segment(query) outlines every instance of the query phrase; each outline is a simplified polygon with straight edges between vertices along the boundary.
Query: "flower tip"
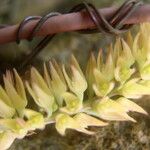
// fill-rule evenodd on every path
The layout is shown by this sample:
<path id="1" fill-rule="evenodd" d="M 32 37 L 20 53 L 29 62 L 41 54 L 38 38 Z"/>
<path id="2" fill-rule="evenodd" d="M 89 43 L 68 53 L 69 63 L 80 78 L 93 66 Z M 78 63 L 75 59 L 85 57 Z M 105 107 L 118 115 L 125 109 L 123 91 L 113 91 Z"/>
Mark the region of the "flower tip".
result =
<path id="1" fill-rule="evenodd" d="M 135 119 L 129 116 L 128 120 L 129 118 L 129 121 L 131 121 L 135 123 L 137 122 Z"/>
<path id="2" fill-rule="evenodd" d="M 148 112 L 143 109 L 144 110 L 138 113 L 141 113 L 148 116 L 150 114 Z"/>

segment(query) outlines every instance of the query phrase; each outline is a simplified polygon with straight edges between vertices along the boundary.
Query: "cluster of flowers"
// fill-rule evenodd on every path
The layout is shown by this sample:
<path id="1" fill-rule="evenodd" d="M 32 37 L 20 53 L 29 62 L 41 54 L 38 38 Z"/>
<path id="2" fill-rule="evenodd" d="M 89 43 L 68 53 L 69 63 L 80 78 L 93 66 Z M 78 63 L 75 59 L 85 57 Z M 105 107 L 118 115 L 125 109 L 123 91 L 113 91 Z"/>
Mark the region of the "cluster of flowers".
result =
<path id="1" fill-rule="evenodd" d="M 43 129 L 48 124 L 55 123 L 56 130 L 62 135 L 65 135 L 65 131 L 69 128 L 88 134 L 93 134 L 93 131 L 88 130 L 88 126 L 104 126 L 108 125 L 109 121 L 131 121 L 136 122 L 132 117 L 128 115 L 129 110 L 145 114 L 147 112 L 131 100 L 136 99 L 144 95 L 150 95 L 150 25 L 145 23 L 141 25 L 138 33 L 133 40 L 133 38 L 129 32 L 127 36 L 126 43 L 123 39 L 117 38 L 113 47 L 112 45 L 108 48 L 106 58 L 100 50 L 96 59 L 92 53 L 88 61 L 86 70 L 84 74 L 74 56 L 72 55 L 70 68 L 66 71 L 65 66 L 60 66 L 54 61 L 50 62 L 48 67 L 44 65 L 43 77 L 33 66 L 31 69 L 31 74 L 30 81 L 22 81 L 16 70 L 12 72 L 8 71 L 6 73 L 3 77 L 4 83 L 4 87 L 0 86 L 0 149 L 7 149 L 16 138 L 20 139 L 31 133 L 36 129 Z M 27 104 L 30 100 L 27 100 L 26 92 L 28 92 L 38 107 L 38 111 L 27 108 Z"/>

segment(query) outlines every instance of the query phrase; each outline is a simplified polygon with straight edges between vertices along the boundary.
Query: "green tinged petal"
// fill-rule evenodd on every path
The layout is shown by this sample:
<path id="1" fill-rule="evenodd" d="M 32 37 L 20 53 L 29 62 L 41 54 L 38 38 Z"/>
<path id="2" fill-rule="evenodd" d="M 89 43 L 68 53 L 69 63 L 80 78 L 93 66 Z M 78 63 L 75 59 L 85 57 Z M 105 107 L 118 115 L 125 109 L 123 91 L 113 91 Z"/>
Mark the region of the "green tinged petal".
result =
<path id="1" fill-rule="evenodd" d="M 15 82 L 16 88 L 16 90 L 19 95 L 23 100 L 24 98 L 24 102 L 25 100 L 27 105 L 27 102 L 25 90 L 23 83 L 20 77 L 15 69 L 14 70 L 15 78 L 16 84 Z"/>
<path id="2" fill-rule="evenodd" d="M 84 113 L 78 113 L 78 114 L 74 116 L 75 121 L 79 123 L 81 127 L 82 126 L 84 128 L 86 128 L 90 126 L 105 126 L 109 124 L 107 123 L 95 118 L 96 117 L 93 117 Z"/>
<path id="3" fill-rule="evenodd" d="M 52 112 L 56 111 L 57 107 L 57 105 L 55 101 L 55 99 L 50 88 L 48 86 L 38 71 L 34 68 L 32 68 L 31 71 L 31 88 L 28 82 L 26 82 L 26 85 L 29 92 L 38 106 L 41 107 L 47 114 L 49 118 L 52 114 Z"/>
<path id="4" fill-rule="evenodd" d="M 3 131 L 8 131 L 9 130 L 17 134 L 22 134 L 24 135 L 28 132 L 22 128 L 26 127 L 25 126 L 25 121 L 24 120 L 20 118 L 15 118 L 17 119 L 0 119 L 0 130 Z"/>
<path id="5" fill-rule="evenodd" d="M 116 102 L 123 106 L 126 110 L 127 111 L 132 111 L 140 113 L 147 115 L 147 112 L 141 107 L 137 105 L 137 104 L 130 100 L 123 97 L 122 97 L 118 99 L 117 98 Z"/>
<path id="6" fill-rule="evenodd" d="M 150 80 L 150 62 L 146 62 L 140 70 L 141 78 L 144 80 Z"/>
<path id="7" fill-rule="evenodd" d="M 93 105 L 92 110 L 94 115 L 101 118 L 105 120 L 108 120 L 113 121 L 111 120 L 120 121 L 131 121 L 136 122 L 133 118 L 128 115 L 126 110 L 123 106 L 116 102 L 106 97 L 106 98 L 99 100 L 96 101 Z"/>
<path id="8" fill-rule="evenodd" d="M 15 109 L 9 106 L 3 102 L 4 101 L 0 99 L 0 117 L 5 118 L 9 118 L 13 117 L 16 112 Z"/>
<path id="9" fill-rule="evenodd" d="M 11 145 L 13 143 L 17 136 L 16 134 L 9 131 L 5 132 L 0 133 L 0 149 L 3 150 L 7 150 Z"/>
<path id="10" fill-rule="evenodd" d="M 80 74 L 80 70 L 76 70 L 78 69 L 73 66 L 71 66 L 72 73 L 71 80 L 69 77 L 66 71 L 64 65 L 63 67 L 63 72 L 67 83 L 70 90 L 79 97 L 79 99 L 83 100 L 84 91 L 87 89 L 87 83 L 85 79 L 81 73 Z"/>
<path id="11" fill-rule="evenodd" d="M 57 63 L 55 59 L 54 60 L 53 58 L 52 63 L 54 66 L 54 67 L 56 70 L 59 76 L 64 83 L 65 84 L 66 84 L 65 79 L 63 74 L 62 69 L 63 68 L 59 67 L 63 65 Z"/>
<path id="12" fill-rule="evenodd" d="M 102 74 L 106 76 L 104 77 L 109 81 L 111 81 L 114 77 L 114 63 L 113 58 L 112 54 L 113 56 L 112 52 L 112 48 L 111 46 L 108 50 L 108 53 L 106 57 L 107 57 L 106 60 L 106 61 L 102 69 Z"/>
<path id="13" fill-rule="evenodd" d="M 115 77 L 115 79 L 123 84 L 125 83 L 123 82 L 126 82 L 131 76 L 135 71 L 135 69 L 126 68 L 124 65 L 124 61 L 122 61 L 121 57 L 118 61 L 118 65 L 119 64 L 115 69 L 114 71 Z"/>
<path id="14" fill-rule="evenodd" d="M 8 96 L 6 92 L 2 87 L 1 85 L 0 88 L 0 99 L 3 99 L 1 100 L 9 106 L 13 107 L 13 105 L 10 97 Z"/>
<path id="15" fill-rule="evenodd" d="M 51 95 L 49 95 L 37 85 L 36 84 L 32 84 L 32 86 L 33 90 L 37 97 L 35 100 L 35 102 L 47 112 L 48 117 L 51 116 L 53 111 L 55 111 L 55 108 L 56 104 L 54 100 L 54 97 Z"/>
<path id="16" fill-rule="evenodd" d="M 33 67 L 31 69 L 31 84 L 34 83 L 36 83 L 43 91 L 44 89 L 44 92 L 48 93 L 46 94 L 52 95 L 52 94 L 49 88 L 48 87 L 47 83 L 45 82 L 43 78 L 37 70 Z"/>
<path id="17" fill-rule="evenodd" d="M 125 58 L 123 59 L 126 60 L 125 64 L 128 69 L 131 65 L 133 65 L 135 61 L 135 60 L 133 56 L 130 48 L 126 42 L 122 39 L 122 45 L 123 49 L 121 57 Z"/>
<path id="18" fill-rule="evenodd" d="M 138 33 L 134 39 L 132 53 L 133 51 L 133 56 L 134 56 L 140 70 L 141 68 L 145 62 L 146 61 L 146 57 L 147 53 L 145 50 L 144 48 L 143 50 L 143 48 L 139 46 L 140 38 L 140 33 Z"/>
<path id="19" fill-rule="evenodd" d="M 55 126 L 57 130 L 61 135 L 65 135 L 66 128 L 67 129 L 72 129 L 76 130 L 80 132 L 82 132 L 86 134 L 94 134 L 94 132 L 90 131 L 85 129 L 85 124 L 83 127 L 83 122 L 81 125 L 80 122 L 77 121 L 76 118 L 73 118 L 68 115 L 64 114 L 59 114 L 56 118 L 56 124 Z"/>
<path id="20" fill-rule="evenodd" d="M 117 62 L 117 61 L 121 53 L 122 48 L 121 39 L 119 38 L 117 38 L 115 43 L 114 46 L 113 50 L 114 48 L 113 53 L 113 57 L 114 63 L 116 66 Z"/>
<path id="21" fill-rule="evenodd" d="M 97 60 L 97 67 L 99 71 L 100 69 L 100 72 L 103 67 L 103 50 L 101 48 L 98 53 Z"/>
<path id="22" fill-rule="evenodd" d="M 44 118 L 42 114 L 38 112 L 28 109 L 25 109 L 25 116 L 27 117 L 28 121 L 26 123 L 25 129 L 29 131 L 37 129 L 43 129 L 45 126 Z"/>
<path id="23" fill-rule="evenodd" d="M 81 101 L 78 97 L 71 93 L 67 92 L 63 94 L 63 97 L 65 101 L 66 105 L 66 107 L 60 108 L 60 110 L 69 114 L 79 113 L 77 112 L 81 111 L 82 107 L 82 99 Z"/>
<path id="24" fill-rule="evenodd" d="M 144 95 L 149 95 L 150 93 L 150 89 L 147 87 L 137 82 L 139 82 L 139 79 L 133 79 L 131 80 L 130 80 L 123 85 L 121 89 L 118 90 L 118 95 L 122 95 L 127 98 L 135 98 L 133 99 L 139 98 Z"/>
<path id="25" fill-rule="evenodd" d="M 61 105 L 62 107 L 63 101 L 63 96 L 62 95 L 66 92 L 67 88 L 66 84 L 64 83 L 63 78 L 62 80 L 58 73 L 55 69 L 52 63 L 50 63 L 51 77 L 52 78 L 51 83 L 52 90 L 57 101 L 60 107 Z"/>
<path id="26" fill-rule="evenodd" d="M 44 80 L 46 81 L 48 88 L 52 89 L 51 88 L 51 81 L 49 73 L 45 63 L 44 64 L 43 68 L 44 66 Z"/>
<path id="27" fill-rule="evenodd" d="M 130 48 L 132 48 L 133 42 L 133 37 L 130 31 L 127 33 L 127 36 L 126 41 Z"/>
<path id="28" fill-rule="evenodd" d="M 124 82 L 128 80 L 135 71 L 136 70 L 130 67 L 134 64 L 135 61 L 133 56 L 131 50 L 127 44 L 124 40 L 121 40 L 122 45 L 122 49 L 120 50 L 120 54 L 114 57 L 116 57 L 116 68 L 114 69 L 115 79 L 120 82 L 122 83 L 120 84 L 124 84 Z"/>
<path id="29" fill-rule="evenodd" d="M 87 93 L 89 98 L 90 98 L 94 95 L 93 86 L 94 81 L 95 83 L 94 73 L 95 72 L 93 72 L 96 67 L 96 60 L 93 53 L 91 53 L 90 57 L 87 64 L 86 71 L 86 77 L 88 86 L 87 90 L 88 92 Z"/>
<path id="30" fill-rule="evenodd" d="M 60 114 L 56 116 L 56 122 L 55 126 L 57 130 L 61 135 L 65 135 L 66 128 L 67 129 L 73 129 L 78 130 L 78 128 L 80 128 L 79 124 L 76 123 L 75 120 L 68 115 L 66 114 Z"/>
<path id="31" fill-rule="evenodd" d="M 100 97 L 103 97 L 110 93 L 114 87 L 114 82 L 112 81 L 108 81 L 106 78 L 99 70 L 95 69 L 94 70 L 94 74 L 96 83 L 93 85 L 93 90 L 94 90 L 96 95 Z"/>
<path id="32" fill-rule="evenodd" d="M 84 76 L 79 64 L 78 63 L 78 62 L 73 54 L 71 57 L 71 65 L 75 67 L 80 73 L 83 77 L 84 77 Z"/>
<path id="33" fill-rule="evenodd" d="M 21 116 L 22 117 L 23 116 L 23 112 L 27 104 L 27 103 L 26 99 L 23 99 L 19 94 L 19 92 L 18 94 L 15 88 L 12 84 L 7 78 L 8 77 L 4 77 L 4 83 L 6 91 L 8 95 L 11 99 L 13 106 L 17 111 L 20 117 Z"/>

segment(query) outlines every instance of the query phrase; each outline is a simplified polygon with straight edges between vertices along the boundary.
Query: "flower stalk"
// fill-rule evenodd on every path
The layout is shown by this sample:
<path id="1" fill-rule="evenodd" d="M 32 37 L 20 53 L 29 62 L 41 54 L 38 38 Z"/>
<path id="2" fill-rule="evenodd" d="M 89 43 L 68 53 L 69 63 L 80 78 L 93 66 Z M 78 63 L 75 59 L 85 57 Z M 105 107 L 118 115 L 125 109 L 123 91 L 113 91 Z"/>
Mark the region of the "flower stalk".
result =
<path id="1" fill-rule="evenodd" d="M 22 80 L 15 69 L 13 72 L 7 71 L 3 77 L 4 81 L 4 87 L 0 86 L 0 149 L 7 149 L 16 138 L 19 139 L 23 138 L 31 132 L 37 129 L 43 129 L 48 124 L 55 123 L 56 130 L 62 135 L 65 135 L 67 129 L 73 129 L 86 134 L 93 134 L 95 133 L 87 128 L 90 126 L 104 126 L 108 125 L 110 121 L 129 121 L 136 122 L 136 120 L 129 115 L 128 112 L 138 112 L 147 115 L 146 111 L 138 105 L 133 100 L 141 97 L 145 95 L 150 95 L 150 23 L 141 24 L 140 29 L 135 38 L 129 32 L 126 39 L 117 38 L 115 44 L 108 48 L 108 52 L 105 60 L 101 49 L 96 57 L 92 53 L 88 61 L 85 74 L 81 69 L 79 64 L 74 56 L 71 57 L 70 70 L 67 70 L 65 66 L 61 66 L 56 63 L 56 61 L 51 61 L 48 67 L 44 63 L 44 75 L 40 74 L 34 67 L 31 68 L 30 75 L 30 80 L 26 81 L 22 81 Z M 29 109 L 27 105 L 30 102 L 26 92 L 28 92 L 39 109 L 35 110 Z"/>

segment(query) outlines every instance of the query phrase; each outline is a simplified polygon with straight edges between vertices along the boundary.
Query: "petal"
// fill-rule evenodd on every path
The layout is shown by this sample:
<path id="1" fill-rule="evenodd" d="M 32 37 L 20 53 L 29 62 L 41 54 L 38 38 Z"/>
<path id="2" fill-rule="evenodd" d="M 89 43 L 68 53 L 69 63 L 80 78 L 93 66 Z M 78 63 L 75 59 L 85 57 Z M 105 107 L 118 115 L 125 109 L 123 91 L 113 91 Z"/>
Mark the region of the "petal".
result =
<path id="1" fill-rule="evenodd" d="M 103 53 L 101 52 L 103 52 L 101 48 L 98 53 L 97 60 L 97 67 L 99 71 L 100 69 L 100 72 L 103 67 Z"/>
<path id="2" fill-rule="evenodd" d="M 96 117 L 93 117 L 84 113 L 80 113 L 78 114 L 73 117 L 75 120 L 76 121 L 83 127 L 86 128 L 89 126 L 105 126 L 109 124 L 107 123 L 95 118 Z"/>
<path id="3" fill-rule="evenodd" d="M 0 133 L 0 149 L 3 150 L 7 150 L 9 148 L 16 138 L 17 137 L 16 134 L 13 133 L 9 131 L 5 132 Z"/>
<path id="4" fill-rule="evenodd" d="M 65 85 L 66 83 L 62 70 L 62 68 L 60 67 L 61 65 L 62 64 L 58 64 L 54 58 L 52 61 L 52 63 L 53 65 L 61 79 L 64 83 Z"/>
<path id="5" fill-rule="evenodd" d="M 19 118 L 15 119 L 0 119 L 0 130 L 3 131 L 8 131 L 9 130 L 17 134 L 25 134 L 26 132 L 27 131 L 23 130 L 23 128 L 25 125 L 25 123 L 23 119 Z"/>
<path id="6" fill-rule="evenodd" d="M 62 106 L 63 100 L 63 99 L 62 95 L 66 92 L 67 88 L 66 85 L 60 77 L 56 70 L 55 69 L 52 63 L 50 63 L 51 77 L 52 78 L 51 83 L 52 89 L 55 97 L 59 105 Z"/>
<path id="7" fill-rule="evenodd" d="M 54 97 L 51 95 L 49 95 L 38 86 L 39 85 L 33 84 L 32 87 L 33 85 L 33 90 L 37 97 L 38 98 L 34 99 L 37 104 L 44 109 L 47 113 L 48 117 L 52 115 L 52 112 L 56 110 L 58 108 L 54 107 L 56 106 L 55 100 L 54 102 Z"/>
<path id="8" fill-rule="evenodd" d="M 37 100 L 38 98 L 36 94 L 37 93 L 34 93 L 33 89 L 30 87 L 29 82 L 26 81 L 25 84 L 27 89 L 29 93 L 37 104 L 38 105 L 40 106 L 40 104 Z"/>
<path id="9" fill-rule="evenodd" d="M 14 69 L 15 78 L 16 80 L 16 85 L 15 83 L 17 92 L 21 97 L 22 98 L 26 101 L 27 104 L 27 102 L 26 95 L 24 86 L 22 81 L 16 70 Z"/>
<path id="10" fill-rule="evenodd" d="M 130 80 L 124 84 L 122 88 L 118 90 L 118 94 L 121 95 L 122 95 L 127 98 L 139 98 L 144 95 L 148 95 L 150 94 L 150 90 L 149 88 L 138 83 L 138 79 L 133 79 L 131 80 Z"/>
<path id="11" fill-rule="evenodd" d="M 52 89 L 51 88 L 51 81 L 50 76 L 45 63 L 44 64 L 44 79 L 46 82 L 48 86 L 48 88 Z"/>
<path id="12" fill-rule="evenodd" d="M 37 70 L 33 67 L 31 69 L 31 86 L 34 82 L 35 83 L 45 92 L 50 95 L 52 95 L 52 94 L 49 88 L 48 87 L 47 83 L 45 82 L 43 78 Z"/>
<path id="13" fill-rule="evenodd" d="M 111 81 L 114 77 L 114 63 L 112 53 L 112 48 L 111 46 L 108 50 L 108 53 L 106 57 L 107 57 L 106 60 L 106 62 L 103 68 L 102 73 L 104 75 L 108 75 L 106 76 L 105 76 L 108 81 Z"/>
<path id="14" fill-rule="evenodd" d="M 147 54 L 144 49 L 140 48 L 139 45 L 140 37 L 140 33 L 138 33 L 134 39 L 133 46 L 133 51 L 132 49 L 133 55 L 134 56 L 137 63 L 138 63 L 138 67 L 141 68 L 143 65 L 145 63 Z"/>
<path id="15" fill-rule="evenodd" d="M 0 88 L 0 99 L 4 100 L 2 101 L 4 102 L 9 106 L 13 107 L 13 105 L 10 98 L 9 97 L 6 92 L 2 87 L 1 85 Z"/>
<path id="16" fill-rule="evenodd" d="M 61 135 L 65 135 L 65 132 L 67 128 L 74 129 L 78 128 L 78 124 L 76 124 L 76 123 L 73 118 L 72 118 L 68 115 L 64 114 L 60 114 L 56 116 L 56 122 L 55 126 L 57 130 Z"/>
<path id="17" fill-rule="evenodd" d="M 87 93 L 89 98 L 91 98 L 94 94 L 93 88 L 93 84 L 95 81 L 94 77 L 94 73 L 93 72 L 96 67 L 96 61 L 93 53 L 91 53 L 91 55 L 88 61 L 86 69 L 86 76 L 88 87 L 87 91 L 89 91 Z"/>
<path id="18" fill-rule="evenodd" d="M 68 115 L 64 114 L 59 114 L 59 116 L 58 114 L 56 118 L 56 122 L 55 126 L 57 130 L 61 135 L 65 135 L 66 128 L 67 129 L 73 129 L 78 131 L 81 132 L 88 134 L 94 134 L 94 132 L 86 130 L 86 129 L 82 127 L 79 123 L 74 120 L 76 119 L 74 119 Z"/>
<path id="19" fill-rule="evenodd" d="M 85 79 L 74 66 L 71 67 L 73 75 L 72 78 L 72 86 L 74 90 L 73 92 L 81 99 L 83 99 L 83 94 L 84 92 L 87 88 L 87 83 Z"/>
<path id="20" fill-rule="evenodd" d="M 5 118 L 9 118 L 13 117 L 16 112 L 14 108 L 11 107 L 6 104 L 0 99 L 0 117 Z"/>
<path id="21" fill-rule="evenodd" d="M 123 97 L 122 97 L 118 99 L 117 98 L 116 102 L 123 106 L 127 111 L 133 111 L 147 115 L 148 115 L 146 111 L 141 107 L 139 106 L 135 103 L 134 102 Z"/>
<path id="22" fill-rule="evenodd" d="M 101 97 L 105 96 L 109 93 L 111 92 L 111 91 L 114 87 L 114 82 L 108 81 L 107 80 L 105 77 L 99 70 L 95 69 L 94 70 L 94 74 L 96 82 L 93 86 L 93 89 L 97 96 Z"/>
<path id="23" fill-rule="evenodd" d="M 25 115 L 27 118 L 28 119 L 26 123 L 26 127 L 25 128 L 29 131 L 37 129 L 43 129 L 45 126 L 44 118 L 42 114 L 38 112 L 28 109 L 25 109 Z"/>
<path id="24" fill-rule="evenodd" d="M 146 62 L 140 70 L 141 78 L 144 80 L 150 80 L 150 62 Z"/>
<path id="25" fill-rule="evenodd" d="M 122 39 L 122 45 L 123 49 L 122 54 L 123 52 L 122 56 L 125 60 L 129 60 L 124 62 L 126 63 L 125 64 L 127 68 L 131 66 L 131 64 L 132 66 L 135 61 L 133 56 L 131 52 L 131 50 L 127 43 Z"/>
<path id="26" fill-rule="evenodd" d="M 116 64 L 118 59 L 120 56 L 122 48 L 122 46 L 120 38 L 117 38 L 115 43 L 114 46 L 113 56 L 114 64 Z"/>
<path id="27" fill-rule="evenodd" d="M 95 113 L 96 116 L 106 120 L 110 120 L 111 122 L 112 120 L 119 121 L 131 121 L 135 122 L 135 120 L 131 117 L 128 115 L 126 110 L 123 106 L 116 102 L 106 97 L 107 98 L 105 98 L 101 100 L 97 100 L 95 103 L 94 105 L 93 103 L 93 109 Z"/>
<path id="28" fill-rule="evenodd" d="M 130 31 L 127 33 L 127 40 L 126 40 L 128 45 L 129 45 L 130 48 L 132 48 L 133 42 L 133 37 Z"/>
<path id="29" fill-rule="evenodd" d="M 73 90 L 72 87 L 71 79 L 69 77 L 67 73 L 64 65 L 63 66 L 62 68 L 64 76 L 69 88 Z"/>
<path id="30" fill-rule="evenodd" d="M 65 101 L 66 105 L 67 106 L 60 109 L 60 110 L 67 113 L 72 114 L 79 112 L 82 108 L 82 102 L 78 97 L 71 93 L 67 92 L 63 94 L 63 97 Z"/>
<path id="31" fill-rule="evenodd" d="M 63 68 L 63 72 L 68 85 L 71 91 L 79 97 L 79 99 L 83 100 L 83 96 L 84 92 L 87 88 L 87 83 L 85 79 L 80 73 L 74 66 L 71 66 L 72 74 L 72 79 L 69 78 L 68 73 L 67 75 L 64 65 Z"/>
<path id="32" fill-rule="evenodd" d="M 23 116 L 23 112 L 27 104 L 27 101 L 24 99 L 19 96 L 21 95 L 19 95 L 14 87 L 5 76 L 4 78 L 4 82 L 6 91 L 9 97 L 10 97 L 14 108 L 16 108 L 17 111 L 20 117 L 21 116 L 22 117 Z"/>
<path id="33" fill-rule="evenodd" d="M 124 82 L 128 80 L 135 71 L 135 69 L 126 68 L 126 67 L 120 65 L 116 67 L 114 71 L 115 77 L 115 79 L 123 84 L 124 84 Z M 120 62 L 119 64 L 121 64 Z"/>
<path id="34" fill-rule="evenodd" d="M 84 76 L 79 64 L 78 63 L 78 62 L 73 54 L 72 56 L 71 54 L 71 65 L 75 67 L 80 73 L 83 77 L 84 77 Z"/>

